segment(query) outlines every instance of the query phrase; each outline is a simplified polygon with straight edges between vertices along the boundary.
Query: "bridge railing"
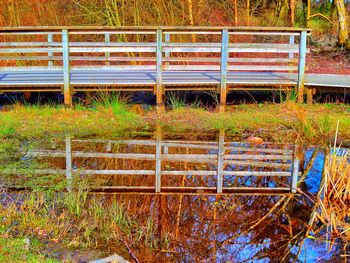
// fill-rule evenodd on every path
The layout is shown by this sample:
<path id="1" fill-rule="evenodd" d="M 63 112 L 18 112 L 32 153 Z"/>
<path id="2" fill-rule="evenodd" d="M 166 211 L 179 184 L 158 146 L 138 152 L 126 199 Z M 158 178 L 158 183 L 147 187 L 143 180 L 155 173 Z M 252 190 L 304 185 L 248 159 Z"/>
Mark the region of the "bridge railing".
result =
<path id="1" fill-rule="evenodd" d="M 161 98 L 164 84 L 162 76 L 164 71 L 219 71 L 218 82 L 220 86 L 221 104 L 226 102 L 227 75 L 229 71 L 270 72 L 296 72 L 298 76 L 297 84 L 299 91 L 303 93 L 303 88 L 307 49 L 306 46 L 308 29 L 289 28 L 229 27 L 122 27 L 118 28 L 110 27 L 23 27 L 21 28 L 0 28 L 0 60 L 1 70 L 21 70 L 26 69 L 51 70 L 55 69 L 63 71 L 63 84 L 66 104 L 71 104 L 71 72 L 75 70 L 105 69 L 129 71 L 136 70 L 154 72 L 155 83 L 148 85 L 154 85 L 158 103 L 162 103 Z M 189 84 L 184 80 L 183 84 Z"/>
<path id="2" fill-rule="evenodd" d="M 31 149 L 24 153 L 24 158 L 28 160 L 32 158 L 41 159 L 52 168 L 31 171 L 38 176 L 47 174 L 66 175 L 68 182 L 73 182 L 75 178 L 84 177 L 88 180 L 96 181 L 99 189 L 122 191 L 173 192 L 196 192 L 201 191 L 214 193 L 249 192 L 276 192 L 280 191 L 296 193 L 299 170 L 298 156 L 294 145 L 268 143 L 257 145 L 249 143 L 225 141 L 223 133 L 221 133 L 217 141 L 185 141 L 163 140 L 159 138 L 152 140 L 112 140 L 90 139 L 72 139 L 68 134 L 64 143 L 55 141 L 56 149 L 44 148 Z M 99 181 L 103 181 L 102 185 L 98 185 Z"/>

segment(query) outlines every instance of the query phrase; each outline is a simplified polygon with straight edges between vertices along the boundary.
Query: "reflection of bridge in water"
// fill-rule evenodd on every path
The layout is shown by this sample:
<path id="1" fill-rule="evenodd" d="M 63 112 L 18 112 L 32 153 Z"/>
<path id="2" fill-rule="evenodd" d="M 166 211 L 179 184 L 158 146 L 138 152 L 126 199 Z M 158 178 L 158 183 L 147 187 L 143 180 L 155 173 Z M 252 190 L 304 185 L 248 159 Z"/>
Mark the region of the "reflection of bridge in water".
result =
<path id="1" fill-rule="evenodd" d="M 296 192 L 299 169 L 299 162 L 294 145 L 265 143 L 259 144 L 254 144 L 246 142 L 233 142 L 225 141 L 223 132 L 220 132 L 218 140 L 212 141 L 162 140 L 158 138 L 151 140 L 124 140 L 72 139 L 67 135 L 65 143 L 53 150 L 48 148 L 33 149 L 26 153 L 26 158 L 34 158 L 45 161 L 50 164 L 50 169 L 40 169 L 33 171 L 37 176 L 50 174 L 65 175 L 74 185 L 74 178 L 83 178 L 92 181 L 100 181 L 89 188 L 95 191 L 131 193 L 139 192 L 148 193 L 208 193 L 212 194 L 231 193 L 249 193 L 274 194 Z"/>

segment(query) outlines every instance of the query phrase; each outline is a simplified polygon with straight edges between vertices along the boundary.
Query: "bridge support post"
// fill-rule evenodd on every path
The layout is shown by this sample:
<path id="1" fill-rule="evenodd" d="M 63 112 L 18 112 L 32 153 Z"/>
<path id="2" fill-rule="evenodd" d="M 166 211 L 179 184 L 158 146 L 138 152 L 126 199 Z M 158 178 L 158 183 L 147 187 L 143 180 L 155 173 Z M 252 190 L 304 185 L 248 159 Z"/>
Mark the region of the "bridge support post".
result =
<path id="1" fill-rule="evenodd" d="M 155 191 L 156 193 L 160 193 L 161 191 L 161 155 L 162 147 L 161 140 L 162 136 L 161 127 L 158 125 L 156 129 L 155 138 L 156 136 L 156 162 L 155 177 L 156 175 L 155 182 Z"/>
<path id="2" fill-rule="evenodd" d="M 300 34 L 299 53 L 298 73 L 298 79 L 297 83 L 298 93 L 298 102 L 303 104 L 304 100 L 304 93 L 305 73 L 306 56 L 307 48 L 307 32 L 303 30 Z"/>
<path id="3" fill-rule="evenodd" d="M 312 88 L 308 88 L 306 89 L 307 99 L 307 103 L 308 105 L 312 105 L 313 103 L 313 98 L 314 92 Z"/>
<path id="4" fill-rule="evenodd" d="M 72 161 L 71 142 L 71 137 L 68 133 L 65 137 L 66 151 L 66 169 L 65 173 L 67 181 L 67 190 L 70 191 L 72 190 Z"/>
<path id="5" fill-rule="evenodd" d="M 291 193 L 296 193 L 297 191 L 298 176 L 299 172 L 300 161 L 298 155 L 299 148 L 296 144 L 295 147 L 293 156 L 292 173 L 291 189 Z"/>
<path id="6" fill-rule="evenodd" d="M 162 60 L 162 29 L 157 29 L 156 38 L 157 45 L 156 46 L 156 96 L 157 112 L 160 113 L 164 111 L 165 107 L 163 101 L 163 93 L 162 72 L 163 65 Z"/>
<path id="7" fill-rule="evenodd" d="M 224 162 L 224 155 L 225 151 L 224 144 L 224 130 L 220 130 L 219 132 L 218 151 L 217 173 L 217 193 L 222 193 L 223 189 L 223 180 Z"/>
<path id="8" fill-rule="evenodd" d="M 227 29 L 223 29 L 222 32 L 221 54 L 220 77 L 220 101 L 219 110 L 220 112 L 224 112 L 226 107 L 227 89 L 227 70 L 229 53 L 228 52 L 229 35 Z"/>
<path id="9" fill-rule="evenodd" d="M 68 30 L 64 29 L 63 31 L 62 29 L 62 37 L 63 57 L 63 68 L 64 88 L 64 103 L 67 107 L 71 107 L 72 105 L 72 95 L 70 83 L 70 68 L 69 47 L 69 35 Z"/>

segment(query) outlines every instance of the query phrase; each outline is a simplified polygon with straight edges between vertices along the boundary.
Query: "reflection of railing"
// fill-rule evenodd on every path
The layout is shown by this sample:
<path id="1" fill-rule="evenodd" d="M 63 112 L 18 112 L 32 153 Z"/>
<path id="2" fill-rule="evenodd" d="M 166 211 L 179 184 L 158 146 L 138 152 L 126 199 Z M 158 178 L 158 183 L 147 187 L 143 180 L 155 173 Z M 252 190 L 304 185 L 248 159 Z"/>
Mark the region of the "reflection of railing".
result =
<path id="1" fill-rule="evenodd" d="M 222 134 L 217 142 L 179 141 L 143 140 L 71 140 L 69 136 L 66 137 L 66 150 L 31 150 L 26 156 L 38 158 L 66 158 L 66 169 L 61 170 L 55 169 L 35 170 L 36 174 L 66 174 L 68 181 L 76 175 L 137 175 L 154 176 L 154 186 L 114 186 L 108 188 L 122 191 L 177 192 L 206 191 L 210 192 L 223 193 L 246 191 L 287 191 L 296 192 L 299 169 L 299 162 L 295 150 L 295 146 L 266 144 L 260 145 L 250 145 L 246 143 L 239 143 L 225 142 Z M 141 169 L 106 169 L 102 170 L 96 169 L 73 169 L 73 161 L 81 158 L 88 159 L 113 159 L 136 160 L 146 162 L 152 161 L 152 169 L 147 170 Z M 165 179 L 170 176 L 200 177 L 211 176 L 215 179 L 216 186 L 175 187 L 162 185 L 162 178 Z M 252 185 L 248 182 L 240 183 L 244 185 L 235 186 L 225 185 L 229 180 L 241 180 L 239 178 L 252 178 L 287 178 L 283 186 L 274 185 L 261 187 Z M 176 170 L 163 167 L 164 163 L 177 163 L 175 162 L 204 164 L 209 166 L 202 169 L 188 169 Z M 88 143 L 103 144 L 105 148 L 104 152 L 72 151 L 72 144 L 81 145 Z M 112 152 L 113 145 L 148 147 L 148 153 L 144 150 L 140 152 L 128 152 Z M 173 153 L 180 149 L 186 149 L 186 153 Z M 194 153 L 194 151 L 201 151 L 201 153 Z"/>
<path id="2" fill-rule="evenodd" d="M 240 27 L 78 27 L 40 27 L 24 28 L 0 28 L 0 33 L 4 40 L 0 44 L 0 59 L 1 63 L 14 61 L 23 63 L 21 67 L 15 66 L 3 68 L 0 71 L 25 69 L 44 70 L 63 70 L 63 81 L 54 81 L 50 84 L 64 86 L 65 104 L 71 104 L 71 85 L 80 86 L 103 85 L 155 85 L 155 93 L 160 104 L 164 85 L 184 85 L 219 84 L 223 104 L 226 99 L 226 90 L 228 82 L 228 72 L 232 71 L 269 72 L 298 72 L 297 81 L 291 84 L 297 84 L 299 89 L 303 89 L 305 67 L 306 45 L 308 29 L 286 28 Z M 215 83 L 195 76 L 175 82 L 165 82 L 162 75 L 168 71 L 219 71 L 219 75 L 214 77 Z M 108 72 L 104 71 L 99 77 L 92 79 L 83 74 L 72 84 L 72 69 L 89 70 L 108 70 L 113 69 L 125 72 L 122 81 L 112 82 L 105 81 L 108 77 Z M 245 79 L 253 85 L 263 84 L 292 83 L 279 77 L 270 83 L 265 79 L 273 76 L 263 75 L 254 80 Z M 142 81 L 132 76 L 133 71 L 152 71 L 154 75 Z M 194 34 L 198 36 L 196 43 L 189 42 L 186 37 Z M 50 85 L 34 79 L 32 85 Z M 181 79 L 182 73 L 176 77 Z M 37 63 L 34 67 L 30 62 Z"/>

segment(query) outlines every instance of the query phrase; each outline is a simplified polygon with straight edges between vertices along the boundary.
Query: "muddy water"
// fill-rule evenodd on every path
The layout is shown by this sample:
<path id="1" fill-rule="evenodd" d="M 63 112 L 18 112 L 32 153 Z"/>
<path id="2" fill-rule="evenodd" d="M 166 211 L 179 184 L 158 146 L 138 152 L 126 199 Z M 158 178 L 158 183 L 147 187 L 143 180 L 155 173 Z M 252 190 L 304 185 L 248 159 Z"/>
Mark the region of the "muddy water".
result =
<path id="1" fill-rule="evenodd" d="M 324 154 L 320 150 L 301 188 L 306 194 L 290 195 L 291 177 L 284 175 L 293 171 L 294 145 L 281 145 L 258 140 L 260 139 L 238 141 L 230 135 L 220 132 L 209 132 L 204 134 L 168 135 L 157 132 L 156 134 L 118 138 L 75 138 L 74 135 L 40 139 L 30 143 L 24 142 L 3 162 L 1 180 L 2 185 L 10 189 L 18 188 L 29 191 L 33 188 L 61 185 L 65 190 L 70 191 L 83 186 L 92 190 L 91 195 L 98 197 L 107 208 L 116 202 L 125 208 L 129 216 L 142 225 L 152 222 L 154 231 L 154 239 L 166 240 L 152 249 L 141 244 L 133 246 L 133 252 L 141 262 L 293 262 L 297 260 L 304 262 L 327 261 L 332 262 L 341 261 L 340 248 L 335 244 L 330 252 L 325 242 L 319 241 L 306 231 L 313 205 L 307 195 L 315 194 L 318 190 L 322 173 Z M 224 141 L 225 153 L 232 158 L 222 167 L 227 173 L 223 177 L 224 194 L 217 194 L 218 180 L 217 176 L 220 139 Z M 157 169 L 157 144 L 160 140 L 161 158 L 160 168 L 162 172 L 177 171 L 179 172 L 161 176 L 161 193 L 155 194 L 156 178 L 154 174 Z M 302 168 L 306 168 L 315 150 L 312 146 L 298 153 Z M 69 139 L 73 157 L 71 161 L 72 179 L 67 178 L 67 138 Z M 283 176 L 239 176 L 232 172 L 279 173 Z M 119 249 L 110 245 L 102 249 L 106 255 L 115 253 Z M 124 174 L 118 170 L 128 170 L 141 171 L 133 174 Z M 109 171 L 109 174 L 92 174 L 97 170 Z M 292 154 L 291 159 L 281 157 Z M 114 154 L 131 154 L 122 157 Z M 236 156 L 246 156 L 247 160 Z M 230 188 L 237 189 L 229 193 Z M 121 192 L 119 186 L 124 186 Z M 168 187 L 169 191 L 162 191 Z M 127 252 L 124 257 L 129 258 Z"/>

